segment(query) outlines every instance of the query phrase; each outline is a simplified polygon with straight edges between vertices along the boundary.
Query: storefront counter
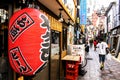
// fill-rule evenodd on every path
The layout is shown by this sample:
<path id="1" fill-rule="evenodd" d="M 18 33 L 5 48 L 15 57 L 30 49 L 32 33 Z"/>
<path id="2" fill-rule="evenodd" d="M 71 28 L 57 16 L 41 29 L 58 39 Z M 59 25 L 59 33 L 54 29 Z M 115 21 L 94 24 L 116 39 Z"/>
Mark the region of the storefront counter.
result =
<path id="1" fill-rule="evenodd" d="M 70 55 L 66 55 L 66 56 L 62 58 L 62 60 L 73 61 L 80 61 L 80 56 Z"/>

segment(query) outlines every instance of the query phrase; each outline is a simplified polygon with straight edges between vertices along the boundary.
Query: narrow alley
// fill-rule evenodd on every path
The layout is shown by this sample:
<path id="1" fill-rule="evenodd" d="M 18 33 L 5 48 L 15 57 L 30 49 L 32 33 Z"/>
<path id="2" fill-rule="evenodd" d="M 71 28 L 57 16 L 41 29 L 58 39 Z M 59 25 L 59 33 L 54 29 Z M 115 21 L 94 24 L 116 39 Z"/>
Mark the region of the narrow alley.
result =
<path id="1" fill-rule="evenodd" d="M 90 48 L 90 51 L 88 56 L 86 57 L 90 59 L 88 59 L 87 67 L 86 65 L 85 70 L 88 72 L 83 76 L 79 76 L 79 79 L 77 80 L 120 80 L 120 75 L 119 77 L 120 73 L 120 62 L 117 61 L 117 59 L 116 61 L 114 57 L 111 58 L 113 59 L 109 61 L 107 60 L 106 59 L 105 65 L 105 69 L 101 71 L 99 68 L 99 58 L 96 50 L 95 52 L 93 48 Z"/>
<path id="2" fill-rule="evenodd" d="M 120 22 L 120 0 L 1 0 L 0 11 L 0 80 L 120 80 Z M 100 68 L 99 57 L 98 53 L 94 49 L 93 47 L 89 49 L 93 43 L 95 47 L 102 39 L 105 43 L 106 41 L 105 46 L 100 44 L 102 60 L 104 62 L 106 51 L 104 50 L 108 47 L 112 54 L 113 55 L 111 60 L 106 60 L 105 65 L 104 71 L 99 69 Z M 101 69 L 102 69 L 104 65 L 101 63 Z M 89 55 L 84 54 L 89 51 Z M 85 64 L 87 60 L 87 65 Z M 84 76 L 84 71 L 86 72 Z M 90 46 L 88 45 L 90 42 Z M 86 66 L 83 68 L 81 67 Z"/>

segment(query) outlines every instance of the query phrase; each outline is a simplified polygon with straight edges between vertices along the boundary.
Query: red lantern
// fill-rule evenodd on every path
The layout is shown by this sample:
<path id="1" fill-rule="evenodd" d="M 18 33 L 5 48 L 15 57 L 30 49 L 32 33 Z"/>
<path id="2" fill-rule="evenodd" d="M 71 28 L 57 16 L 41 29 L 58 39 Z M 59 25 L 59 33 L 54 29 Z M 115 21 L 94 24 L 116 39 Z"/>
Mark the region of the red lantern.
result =
<path id="1" fill-rule="evenodd" d="M 48 18 L 42 13 L 39 10 L 31 8 L 26 8 L 16 12 L 11 18 L 9 24 L 8 41 L 8 49 L 9 61 L 11 65 L 15 72 L 16 72 L 23 75 L 34 75 L 38 70 L 42 70 L 46 63 L 47 63 L 49 54 L 50 36 L 50 28 Z"/>

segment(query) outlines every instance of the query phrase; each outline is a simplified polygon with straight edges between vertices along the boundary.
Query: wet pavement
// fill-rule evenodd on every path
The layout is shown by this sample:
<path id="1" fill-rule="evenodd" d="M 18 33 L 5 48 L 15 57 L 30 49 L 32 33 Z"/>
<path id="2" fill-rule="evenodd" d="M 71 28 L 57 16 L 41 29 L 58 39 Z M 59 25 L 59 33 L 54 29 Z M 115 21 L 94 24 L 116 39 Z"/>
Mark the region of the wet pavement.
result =
<path id="1" fill-rule="evenodd" d="M 113 57 L 112 56 L 112 60 L 106 60 L 105 65 L 104 71 L 103 69 L 102 71 L 100 70 L 99 59 L 98 54 L 96 50 L 95 52 L 93 48 L 90 48 L 90 51 L 87 57 L 89 58 L 93 58 L 89 60 L 88 59 L 88 63 L 86 67 L 85 66 L 85 70 L 88 72 L 83 76 L 79 76 L 79 79 L 77 80 L 120 80 L 120 62 L 119 62 Z"/>

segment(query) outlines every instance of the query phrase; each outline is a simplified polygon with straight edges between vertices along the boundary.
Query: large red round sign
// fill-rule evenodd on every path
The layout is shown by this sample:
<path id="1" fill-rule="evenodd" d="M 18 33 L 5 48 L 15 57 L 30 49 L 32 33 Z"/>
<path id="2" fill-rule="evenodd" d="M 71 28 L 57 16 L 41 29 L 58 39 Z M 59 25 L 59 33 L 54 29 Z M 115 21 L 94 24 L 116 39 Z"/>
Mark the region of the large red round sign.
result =
<path id="1" fill-rule="evenodd" d="M 42 70 L 43 68 L 46 64 L 48 60 L 49 53 L 50 37 L 50 28 L 48 18 L 42 13 L 39 10 L 31 8 L 26 8 L 16 12 L 11 18 L 9 23 L 8 40 L 8 48 L 9 60 L 12 67 L 15 71 L 16 72 L 23 75 L 34 75 L 38 70 Z"/>

